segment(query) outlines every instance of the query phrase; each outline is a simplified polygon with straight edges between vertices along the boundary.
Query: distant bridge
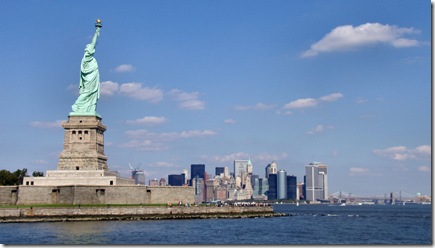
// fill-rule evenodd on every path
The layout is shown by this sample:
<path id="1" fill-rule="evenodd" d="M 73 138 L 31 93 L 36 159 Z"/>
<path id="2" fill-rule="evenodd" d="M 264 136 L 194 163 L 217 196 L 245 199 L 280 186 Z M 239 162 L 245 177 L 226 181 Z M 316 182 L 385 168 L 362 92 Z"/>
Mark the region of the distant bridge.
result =
<path id="1" fill-rule="evenodd" d="M 343 191 L 339 191 L 332 194 L 330 194 L 330 198 L 343 199 L 348 199 L 352 201 L 357 201 L 357 200 L 361 201 L 374 200 L 387 200 L 391 198 L 391 193 L 393 194 L 393 198 L 396 200 L 404 200 L 402 201 L 412 200 L 416 199 L 418 197 L 417 194 L 413 194 L 403 191 L 399 190 L 399 191 L 392 192 L 381 195 L 369 196 L 363 196 L 357 195 Z"/>

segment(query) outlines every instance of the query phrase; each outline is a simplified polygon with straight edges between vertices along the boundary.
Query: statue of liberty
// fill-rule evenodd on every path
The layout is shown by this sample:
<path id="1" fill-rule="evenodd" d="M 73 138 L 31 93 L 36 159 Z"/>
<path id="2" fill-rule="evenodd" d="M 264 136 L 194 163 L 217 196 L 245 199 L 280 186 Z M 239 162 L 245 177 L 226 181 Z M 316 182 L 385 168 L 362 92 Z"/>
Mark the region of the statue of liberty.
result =
<path id="1" fill-rule="evenodd" d="M 99 116 L 96 111 L 97 104 L 100 94 L 100 82 L 98 66 L 96 59 L 94 57 L 95 49 L 102 24 L 100 19 L 97 19 L 95 26 L 96 30 L 91 43 L 86 45 L 85 51 L 81 63 L 81 69 L 79 89 L 79 95 L 72 107 L 73 112 L 68 115 L 86 115 Z"/>

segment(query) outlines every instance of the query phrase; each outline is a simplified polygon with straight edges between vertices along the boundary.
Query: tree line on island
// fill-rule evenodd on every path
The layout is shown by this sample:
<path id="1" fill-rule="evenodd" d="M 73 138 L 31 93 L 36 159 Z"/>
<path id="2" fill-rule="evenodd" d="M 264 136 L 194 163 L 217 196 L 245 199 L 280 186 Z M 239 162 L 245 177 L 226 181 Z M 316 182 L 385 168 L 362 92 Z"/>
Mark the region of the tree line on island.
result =
<path id="1" fill-rule="evenodd" d="M 11 172 L 7 170 L 0 170 L 0 184 L 1 186 L 22 185 L 24 177 L 29 176 L 26 168 L 22 168 L 24 169 L 19 169 L 14 172 Z M 44 173 L 40 171 L 34 171 L 32 174 L 33 177 L 40 177 L 44 176 Z"/>

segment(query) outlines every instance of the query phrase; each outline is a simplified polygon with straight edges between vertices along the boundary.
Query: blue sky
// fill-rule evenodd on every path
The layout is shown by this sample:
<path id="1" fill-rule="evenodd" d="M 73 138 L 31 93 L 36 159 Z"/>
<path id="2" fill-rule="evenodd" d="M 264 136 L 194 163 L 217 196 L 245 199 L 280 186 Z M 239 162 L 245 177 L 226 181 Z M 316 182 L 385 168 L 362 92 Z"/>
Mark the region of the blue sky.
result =
<path id="1" fill-rule="evenodd" d="M 127 177 L 130 163 L 144 169 L 147 179 L 165 177 L 169 174 L 178 174 L 193 163 L 205 163 L 207 172 L 213 174 L 215 166 L 227 166 L 233 171 L 233 160 L 251 158 L 255 174 L 264 177 L 265 166 L 275 160 L 278 166 L 303 181 L 304 166 L 313 161 L 321 161 L 329 166 L 329 192 L 333 193 L 341 190 L 357 195 L 380 195 L 401 190 L 411 194 L 431 194 L 431 57 L 430 1 L 239 1 L 165 1 L 2 1 L 0 11 L 1 52 L 0 77 L 2 89 L 0 93 L 1 115 L 0 167 L 12 171 L 26 167 L 30 172 L 56 169 L 63 142 L 61 122 L 66 120 L 78 93 L 80 65 L 85 45 L 91 41 L 96 17 L 102 19 L 103 24 L 95 55 L 99 65 L 101 84 L 101 96 L 97 109 L 107 127 L 105 134 L 105 149 L 109 167 Z"/>

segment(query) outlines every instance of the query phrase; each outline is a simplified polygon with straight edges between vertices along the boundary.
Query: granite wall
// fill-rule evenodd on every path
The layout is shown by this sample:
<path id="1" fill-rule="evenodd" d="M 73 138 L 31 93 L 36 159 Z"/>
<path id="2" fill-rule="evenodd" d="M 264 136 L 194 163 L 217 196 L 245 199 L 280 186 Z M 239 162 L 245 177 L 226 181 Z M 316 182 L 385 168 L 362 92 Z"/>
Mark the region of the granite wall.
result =
<path id="1" fill-rule="evenodd" d="M 31 186 L 22 185 L 18 186 L 0 186 L 0 204 L 7 205 L 52 204 L 156 204 L 169 202 L 174 203 L 181 201 L 185 203 L 194 203 L 194 191 L 193 187 L 170 187 L 172 186 L 164 187 L 142 186 L 138 185 L 130 186 Z"/>

